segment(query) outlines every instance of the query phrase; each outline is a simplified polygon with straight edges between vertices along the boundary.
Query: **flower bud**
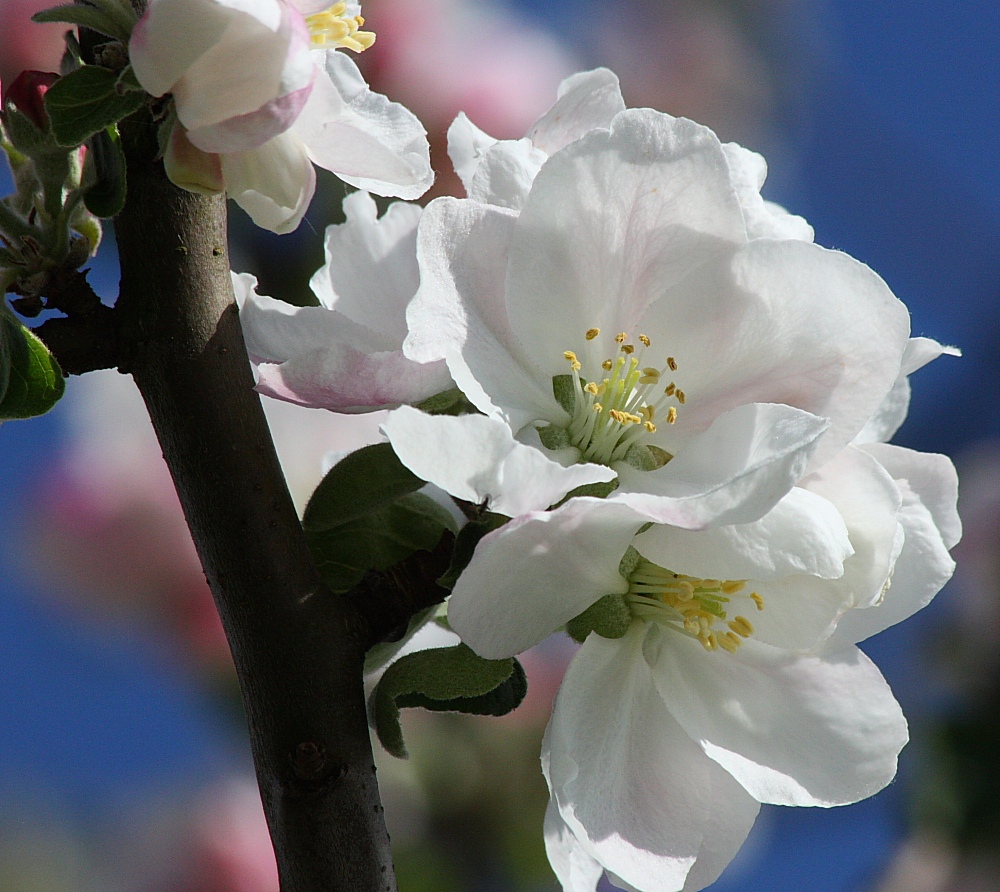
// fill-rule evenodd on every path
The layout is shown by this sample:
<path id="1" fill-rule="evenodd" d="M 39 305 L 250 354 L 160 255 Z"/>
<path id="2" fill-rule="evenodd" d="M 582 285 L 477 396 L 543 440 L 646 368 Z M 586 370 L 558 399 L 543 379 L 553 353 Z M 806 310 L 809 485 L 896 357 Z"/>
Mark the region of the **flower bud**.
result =
<path id="1" fill-rule="evenodd" d="M 44 94 L 60 76 L 56 73 L 27 70 L 20 73 L 4 93 L 5 112 L 14 109 L 22 114 L 43 133 L 47 133 L 49 129 L 49 120 L 44 103 Z"/>

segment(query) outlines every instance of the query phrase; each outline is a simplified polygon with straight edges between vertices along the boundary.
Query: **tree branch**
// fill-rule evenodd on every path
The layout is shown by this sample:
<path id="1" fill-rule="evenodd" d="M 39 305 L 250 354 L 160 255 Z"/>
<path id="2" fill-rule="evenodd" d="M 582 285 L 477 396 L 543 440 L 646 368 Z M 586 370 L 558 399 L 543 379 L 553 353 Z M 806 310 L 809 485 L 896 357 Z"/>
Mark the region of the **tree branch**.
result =
<path id="1" fill-rule="evenodd" d="M 283 892 L 362 892 L 396 888 L 376 781 L 362 689 L 362 660 L 370 629 L 349 600 L 330 595 L 320 580 L 282 476 L 251 376 L 230 281 L 224 198 L 193 195 L 173 187 L 154 158 L 156 146 L 152 125 L 132 120 L 121 127 L 127 157 L 128 199 L 116 223 L 122 274 L 116 316 L 121 370 L 132 373 L 147 405 L 229 639 L 246 708 L 258 781 L 277 857 Z"/>

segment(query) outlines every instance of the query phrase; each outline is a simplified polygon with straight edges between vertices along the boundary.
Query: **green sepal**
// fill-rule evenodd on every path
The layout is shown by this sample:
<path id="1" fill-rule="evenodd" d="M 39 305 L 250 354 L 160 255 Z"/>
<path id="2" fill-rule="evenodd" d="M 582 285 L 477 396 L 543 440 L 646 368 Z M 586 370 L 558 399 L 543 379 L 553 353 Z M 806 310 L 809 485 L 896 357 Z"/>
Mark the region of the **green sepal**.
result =
<path id="1" fill-rule="evenodd" d="M 628 579 L 634 571 L 642 558 L 639 552 L 633 546 L 629 546 L 622 558 L 619 565 L 618 572 L 624 579 Z M 647 524 L 638 532 L 643 532 L 653 524 Z"/>
<path id="2" fill-rule="evenodd" d="M 559 404 L 568 414 L 573 415 L 575 410 L 577 387 L 574 376 L 570 374 L 554 375 L 552 381 L 553 394 L 556 400 Z"/>
<path id="3" fill-rule="evenodd" d="M 88 138 L 114 124 L 141 108 L 147 99 L 144 93 L 129 91 L 120 92 L 117 88 L 118 73 L 101 66 L 86 65 L 63 76 L 46 92 L 44 100 L 54 136 L 61 145 L 71 147 L 82 145 Z"/>
<path id="4" fill-rule="evenodd" d="M 332 529 L 369 513 L 421 488 L 425 483 L 401 463 L 388 442 L 363 447 L 347 455 L 328 472 L 310 498 L 303 516 L 303 526 L 308 531 L 317 532 Z"/>
<path id="5" fill-rule="evenodd" d="M 579 615 L 566 623 L 566 632 L 576 641 L 582 643 L 592 631 L 605 638 L 616 639 L 624 636 L 632 623 L 632 616 L 622 594 L 610 594 L 601 598 Z"/>
<path id="6" fill-rule="evenodd" d="M 468 565 L 480 540 L 489 533 L 503 526 L 510 519 L 503 515 L 487 512 L 483 517 L 468 523 L 460 530 L 456 538 L 449 567 L 446 571 L 436 582 L 441 586 L 449 590 L 453 589 L 460 575 Z"/>
<path id="7" fill-rule="evenodd" d="M 456 531 L 455 520 L 447 510 L 432 499 L 420 493 L 410 493 L 338 525 L 318 531 L 306 528 L 306 538 L 322 577 L 331 590 L 344 593 L 359 583 L 368 570 L 386 571 L 417 551 L 431 551 L 437 546 L 445 530 Z"/>
<path id="8" fill-rule="evenodd" d="M 41 340 L 14 318 L 5 306 L 0 312 L 0 420 L 21 419 L 43 414 L 51 409 L 64 393 L 65 383 L 58 363 Z"/>
<path id="9" fill-rule="evenodd" d="M 126 164 L 117 128 L 113 125 L 93 135 L 89 143 L 88 161 L 92 157 L 96 182 L 84 192 L 84 204 L 91 213 L 100 218 L 111 218 L 118 214 L 124 206 L 126 194 Z"/>
<path id="10" fill-rule="evenodd" d="M 571 443 L 569 432 L 565 428 L 558 425 L 551 424 L 537 428 L 540 441 L 545 448 L 553 451 L 569 447 Z"/>
<path id="11" fill-rule="evenodd" d="M 564 504 L 570 499 L 576 497 L 582 497 L 605 498 L 617 489 L 620 484 L 618 477 L 610 481 L 583 484 L 569 491 L 553 508 L 557 508 Z"/>
<path id="12" fill-rule="evenodd" d="M 672 457 L 670 453 L 657 446 L 635 443 L 627 451 L 624 457 L 625 462 L 637 470 L 646 472 L 656 470 L 662 467 L 670 461 Z"/>
<path id="13" fill-rule="evenodd" d="M 417 632 L 427 624 L 434 621 L 435 613 L 442 605 L 434 605 L 419 612 L 410 619 L 403 635 L 397 641 L 382 641 L 369 648 L 365 655 L 363 673 L 367 675 L 376 671 L 389 663 Z"/>
<path id="14" fill-rule="evenodd" d="M 454 416 L 474 413 L 478 411 L 459 388 L 452 388 L 434 395 L 414 405 L 414 407 L 430 415 L 449 415 Z"/>
<path id="15" fill-rule="evenodd" d="M 446 711 L 498 716 L 507 714 L 519 705 L 527 692 L 527 680 L 523 669 L 516 659 L 484 660 L 463 643 L 453 647 L 429 649 L 405 655 L 389 666 L 372 693 L 369 703 L 369 718 L 384 749 L 398 758 L 407 758 L 407 753 L 399 720 L 401 708 L 420 707 L 436 711 Z"/>

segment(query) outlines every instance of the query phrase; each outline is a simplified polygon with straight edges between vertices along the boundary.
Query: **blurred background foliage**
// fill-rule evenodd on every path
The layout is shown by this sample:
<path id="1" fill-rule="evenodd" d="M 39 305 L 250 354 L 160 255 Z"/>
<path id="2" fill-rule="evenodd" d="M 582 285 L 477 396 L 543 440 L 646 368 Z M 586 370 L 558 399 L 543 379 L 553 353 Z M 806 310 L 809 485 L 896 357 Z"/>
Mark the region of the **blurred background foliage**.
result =
<path id="1" fill-rule="evenodd" d="M 963 348 L 963 360 L 943 358 L 915 378 L 913 410 L 896 442 L 955 456 L 963 476 L 961 509 L 966 526 L 956 579 L 921 616 L 865 645 L 890 680 L 912 724 L 898 782 L 865 804 L 834 810 L 765 808 L 749 842 L 713 890 L 933 892 L 1000 889 L 1000 566 L 1000 417 L 995 409 L 1000 376 L 1000 172 L 1000 59 L 992 36 L 1000 32 L 1000 6 L 980 0 L 932 4 L 877 0 L 366 0 L 364 13 L 379 42 L 359 59 L 372 87 L 409 106 L 428 128 L 438 180 L 430 196 L 462 193 L 446 156 L 445 130 L 459 109 L 495 137 L 519 137 L 551 102 L 560 79 L 576 70 L 606 64 L 620 75 L 627 103 L 686 115 L 765 155 L 771 168 L 765 195 L 810 219 L 819 243 L 848 251 L 877 270 L 911 309 L 914 331 Z M 108 371 L 69 381 L 66 399 L 47 417 L 0 428 L 0 891 L 277 892 L 277 879 L 252 774 L 228 651 L 160 455 L 130 379 Z M 537 752 L 553 694 L 574 646 L 557 636 L 525 656 L 530 695 L 518 712 L 499 720 L 408 711 L 404 720 L 411 757 L 405 764 L 379 755 L 379 774 L 403 892 L 538 892 L 555 889 L 540 837 L 546 798 Z M 320 170 L 320 192 L 298 232 L 281 238 L 254 228 L 237 208 L 231 216 L 234 269 L 258 274 L 263 292 L 297 303 L 312 302 L 307 280 L 322 261 L 322 230 L 339 219 L 343 186 Z M 379 418 L 348 419 L 271 402 L 266 408 L 299 509 L 321 476 L 323 455 L 377 440 Z M 60 53 L 60 28 L 27 21 L 47 0 L 0 0 L 0 83 L 9 83 L 22 68 L 55 69 Z M 90 274 L 99 292 L 112 301 L 118 281 L 113 241 L 109 237 Z"/>

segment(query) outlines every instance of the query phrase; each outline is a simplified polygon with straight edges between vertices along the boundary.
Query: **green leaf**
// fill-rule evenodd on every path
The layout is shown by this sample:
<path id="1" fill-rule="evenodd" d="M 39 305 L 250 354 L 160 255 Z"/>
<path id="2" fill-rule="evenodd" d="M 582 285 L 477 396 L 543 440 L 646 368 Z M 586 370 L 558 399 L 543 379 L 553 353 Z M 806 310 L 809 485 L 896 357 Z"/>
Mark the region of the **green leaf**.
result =
<path id="1" fill-rule="evenodd" d="M 124 205 L 126 194 L 126 166 L 117 127 L 112 126 L 93 135 L 89 143 L 88 160 L 92 158 L 97 181 L 84 194 L 84 204 L 91 213 L 100 218 L 110 218 L 118 214 Z"/>
<path id="2" fill-rule="evenodd" d="M 432 415 L 457 415 L 468 414 L 477 412 L 476 408 L 468 400 L 463 392 L 457 388 L 453 388 L 434 395 L 416 404 L 415 408 Z"/>
<path id="3" fill-rule="evenodd" d="M 0 381 L 3 385 L 0 400 L 0 420 L 28 418 L 43 414 L 51 409 L 63 394 L 65 383 L 59 365 L 41 340 L 5 310 L 0 315 Z"/>
<path id="4" fill-rule="evenodd" d="M 387 751 L 399 758 L 406 758 L 407 754 L 399 721 L 400 708 L 419 706 L 436 711 L 452 711 L 483 715 L 505 715 L 522 702 L 527 689 L 527 684 L 523 669 L 515 659 L 486 660 L 478 656 L 463 643 L 453 647 L 425 650 L 405 655 L 388 668 L 373 692 L 369 704 L 369 715 L 380 741 Z"/>
<path id="5" fill-rule="evenodd" d="M 127 44 L 138 15 L 127 0 L 88 0 L 87 4 L 69 4 L 46 9 L 32 16 L 32 20 L 37 23 L 58 22 L 85 27 Z"/>
<path id="6" fill-rule="evenodd" d="M 309 500 L 303 518 L 303 526 L 308 531 L 318 532 L 335 528 L 377 510 L 410 493 L 414 493 L 425 484 L 402 464 L 388 442 L 357 449 L 337 463 L 323 479 Z"/>
<path id="7" fill-rule="evenodd" d="M 403 635 L 397 641 L 382 641 L 369 648 L 365 655 L 363 672 L 367 675 L 385 666 L 409 641 L 418 631 L 430 622 L 434 621 L 435 614 L 441 605 L 434 605 L 419 612 L 411 618 Z"/>
<path id="8" fill-rule="evenodd" d="M 537 428 L 541 443 L 546 449 L 553 450 L 557 450 L 565 448 L 571 445 L 570 435 L 566 428 L 554 424 L 550 424 Z"/>
<path id="9" fill-rule="evenodd" d="M 417 551 L 434 549 L 445 530 L 455 530 L 455 521 L 448 511 L 429 497 L 419 493 L 410 493 L 336 526 L 319 530 L 306 528 L 306 537 L 324 581 L 334 591 L 347 591 L 358 583 L 369 569 L 383 572 Z"/>
<path id="10" fill-rule="evenodd" d="M 582 643 L 592 631 L 605 638 L 615 639 L 623 637 L 631 626 L 632 616 L 622 594 L 610 594 L 601 598 L 579 615 L 566 624 L 567 634 L 576 641 Z"/>
<path id="11" fill-rule="evenodd" d="M 45 94 L 45 104 L 56 140 L 63 146 L 71 147 L 83 144 L 88 138 L 114 124 L 141 108 L 145 101 L 145 94 L 127 91 L 120 94 L 116 86 L 118 75 L 109 69 L 93 65 L 86 65 L 60 78 Z"/>
<path id="12" fill-rule="evenodd" d="M 577 386 L 573 375 L 570 374 L 554 375 L 552 381 L 553 393 L 555 398 L 560 405 L 568 414 L 572 415 L 575 411 Z"/>
<path id="13" fill-rule="evenodd" d="M 505 524 L 510 519 L 502 515 L 487 512 L 482 518 L 468 523 L 460 530 L 456 538 L 452 554 L 451 562 L 447 570 L 437 581 L 440 586 L 452 590 L 460 575 L 468 565 L 480 540 L 489 533 Z"/>

